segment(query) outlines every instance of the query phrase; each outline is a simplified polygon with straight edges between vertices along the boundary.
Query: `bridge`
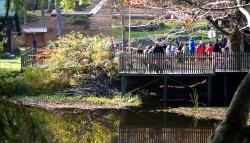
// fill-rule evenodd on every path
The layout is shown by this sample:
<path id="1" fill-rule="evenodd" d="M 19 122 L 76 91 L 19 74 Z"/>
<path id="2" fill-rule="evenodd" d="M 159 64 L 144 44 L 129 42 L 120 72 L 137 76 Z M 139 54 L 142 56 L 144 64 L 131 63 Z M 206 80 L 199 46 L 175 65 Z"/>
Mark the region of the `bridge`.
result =
<path id="1" fill-rule="evenodd" d="M 163 97 L 166 101 L 168 92 L 167 90 L 168 80 L 167 82 L 168 77 L 173 76 L 204 76 L 208 78 L 208 89 L 207 93 L 208 97 L 208 103 L 211 103 L 211 77 L 216 75 L 216 73 L 244 73 L 249 72 L 250 66 L 250 53 L 239 52 L 221 53 L 211 53 L 210 55 L 204 54 L 188 54 L 176 53 L 168 55 L 164 53 L 140 54 L 133 52 L 122 52 L 119 57 L 119 74 L 121 77 L 121 91 L 123 96 L 126 92 L 127 82 L 128 77 L 139 76 L 159 76 L 163 77 L 164 81 Z M 227 89 L 224 89 L 226 93 Z M 225 80 L 226 85 L 226 79 Z"/>

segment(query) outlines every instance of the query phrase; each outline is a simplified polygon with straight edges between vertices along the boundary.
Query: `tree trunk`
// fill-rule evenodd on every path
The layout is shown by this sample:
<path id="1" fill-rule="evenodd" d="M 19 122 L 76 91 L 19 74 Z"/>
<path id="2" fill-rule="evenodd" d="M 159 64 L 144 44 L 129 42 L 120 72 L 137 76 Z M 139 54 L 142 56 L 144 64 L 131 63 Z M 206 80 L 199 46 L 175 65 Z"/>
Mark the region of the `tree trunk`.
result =
<path id="1" fill-rule="evenodd" d="M 51 0 L 48 0 L 47 11 L 47 12 L 51 12 L 52 11 L 51 4 Z"/>
<path id="2" fill-rule="evenodd" d="M 249 87 L 250 83 L 250 73 L 248 73 L 244 79 L 235 93 L 230 105 L 227 113 L 226 116 L 222 122 L 216 130 L 215 133 L 210 140 L 209 143 L 242 143 L 245 138 L 244 132 L 245 128 L 246 130 L 249 111 L 250 95 L 249 97 L 250 89 Z"/>
<path id="3" fill-rule="evenodd" d="M 230 35 L 229 39 L 231 50 L 232 48 L 232 52 L 240 52 L 242 46 L 240 45 L 242 44 L 241 37 L 241 31 L 240 33 L 239 28 L 235 28 L 235 29 L 232 35 Z"/>
<path id="4" fill-rule="evenodd" d="M 45 20 L 45 0 L 41 0 L 41 4 L 40 2 L 41 6 L 41 27 L 46 27 Z"/>
<path id="5" fill-rule="evenodd" d="M 23 3 L 23 20 L 24 24 L 23 22 L 24 26 L 25 27 L 27 23 L 27 5 L 26 0 L 24 0 Z"/>
<path id="6" fill-rule="evenodd" d="M 60 0 L 55 0 L 56 4 L 56 10 L 57 24 L 57 28 L 58 30 L 57 35 L 60 36 L 63 34 L 62 23 L 62 17 L 60 7 Z"/>
<path id="7" fill-rule="evenodd" d="M 120 13 L 121 17 L 122 33 L 122 51 L 123 51 L 127 50 L 125 49 L 126 45 L 125 38 L 125 34 L 124 19 L 124 4 L 123 6 L 124 1 L 122 0 L 121 1 L 121 9 Z"/>

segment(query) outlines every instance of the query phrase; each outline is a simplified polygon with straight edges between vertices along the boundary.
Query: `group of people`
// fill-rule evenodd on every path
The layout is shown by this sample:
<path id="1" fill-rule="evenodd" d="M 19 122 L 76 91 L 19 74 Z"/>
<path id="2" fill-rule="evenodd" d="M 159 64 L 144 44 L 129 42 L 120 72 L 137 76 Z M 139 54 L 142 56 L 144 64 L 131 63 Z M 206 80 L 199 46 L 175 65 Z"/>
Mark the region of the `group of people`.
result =
<path id="1" fill-rule="evenodd" d="M 154 53 L 165 53 L 168 55 L 179 53 L 188 54 L 188 53 L 200 55 L 206 54 L 209 55 L 213 53 L 211 52 L 229 52 L 230 50 L 228 42 L 226 39 L 227 38 L 218 39 L 213 43 L 211 42 L 207 43 L 203 43 L 203 41 L 199 41 L 198 45 L 192 37 L 185 45 L 183 42 L 176 41 L 172 42 L 156 42 L 154 45 L 148 46 L 145 48 L 142 47 L 142 44 L 139 44 L 137 51 L 138 54 L 147 53 L 147 54 Z"/>

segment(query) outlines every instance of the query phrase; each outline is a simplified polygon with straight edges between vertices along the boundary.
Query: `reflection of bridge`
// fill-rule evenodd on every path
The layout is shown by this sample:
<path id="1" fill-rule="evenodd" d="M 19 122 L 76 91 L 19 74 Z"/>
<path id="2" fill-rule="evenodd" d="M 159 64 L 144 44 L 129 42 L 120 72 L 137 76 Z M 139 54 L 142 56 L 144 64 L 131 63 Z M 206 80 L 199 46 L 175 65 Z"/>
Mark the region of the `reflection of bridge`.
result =
<path id="1" fill-rule="evenodd" d="M 197 120 L 193 118 L 162 111 L 154 112 L 149 112 L 146 110 L 135 110 L 129 109 L 127 110 L 121 110 L 121 115 L 119 129 L 119 134 L 118 139 L 119 143 L 206 143 L 208 138 L 214 130 L 213 128 L 213 124 L 218 122 L 211 120 Z"/>
<path id="2" fill-rule="evenodd" d="M 121 53 L 119 61 L 119 73 L 121 76 L 121 86 L 122 94 L 125 94 L 126 87 L 127 81 L 127 77 L 132 76 L 162 76 L 164 79 L 164 94 L 165 100 L 167 97 L 167 77 L 172 76 L 203 76 L 208 77 L 208 102 L 211 103 L 211 77 L 218 73 L 245 73 L 249 71 L 250 67 L 250 53 L 213 53 L 209 55 L 184 54 L 174 54 L 170 55 L 157 53 L 158 54 L 143 54 L 125 53 Z M 227 79 L 225 78 L 225 84 Z"/>
<path id="3" fill-rule="evenodd" d="M 207 129 L 181 128 L 120 128 L 119 131 L 119 143 L 207 143 L 207 140 L 214 130 L 215 129 Z"/>

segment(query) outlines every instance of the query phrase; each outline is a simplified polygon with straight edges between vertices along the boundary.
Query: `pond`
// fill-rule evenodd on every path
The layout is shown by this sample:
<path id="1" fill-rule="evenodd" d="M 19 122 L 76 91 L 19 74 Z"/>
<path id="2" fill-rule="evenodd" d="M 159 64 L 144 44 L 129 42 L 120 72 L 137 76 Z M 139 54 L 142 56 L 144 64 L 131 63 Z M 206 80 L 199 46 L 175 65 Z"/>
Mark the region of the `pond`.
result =
<path id="1" fill-rule="evenodd" d="M 213 131 L 214 125 L 218 121 L 208 120 L 198 120 L 174 114 L 162 112 L 154 112 L 149 110 L 135 109 L 126 109 L 122 110 L 110 109 L 87 110 L 73 109 L 58 109 L 48 110 L 12 104 L 5 101 L 0 101 L 0 140 L 3 142 L 46 143 L 124 143 L 192 143 L 205 143 Z"/>

